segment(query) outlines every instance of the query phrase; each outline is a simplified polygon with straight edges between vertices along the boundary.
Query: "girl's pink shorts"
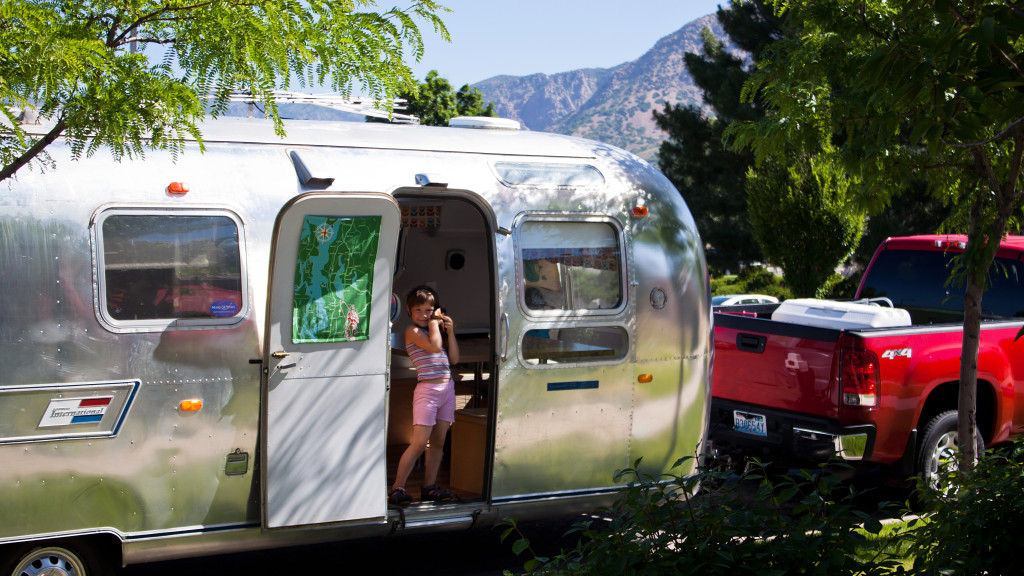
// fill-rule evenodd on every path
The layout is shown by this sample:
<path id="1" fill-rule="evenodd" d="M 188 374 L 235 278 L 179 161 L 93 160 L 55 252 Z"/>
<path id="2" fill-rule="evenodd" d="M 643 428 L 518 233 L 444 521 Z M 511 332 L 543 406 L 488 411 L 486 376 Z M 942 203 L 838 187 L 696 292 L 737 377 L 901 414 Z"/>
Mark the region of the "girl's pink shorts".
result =
<path id="1" fill-rule="evenodd" d="M 453 380 L 442 383 L 418 383 L 414 391 L 413 406 L 413 425 L 435 426 L 438 420 L 451 423 L 454 421 L 455 401 L 454 387 Z"/>

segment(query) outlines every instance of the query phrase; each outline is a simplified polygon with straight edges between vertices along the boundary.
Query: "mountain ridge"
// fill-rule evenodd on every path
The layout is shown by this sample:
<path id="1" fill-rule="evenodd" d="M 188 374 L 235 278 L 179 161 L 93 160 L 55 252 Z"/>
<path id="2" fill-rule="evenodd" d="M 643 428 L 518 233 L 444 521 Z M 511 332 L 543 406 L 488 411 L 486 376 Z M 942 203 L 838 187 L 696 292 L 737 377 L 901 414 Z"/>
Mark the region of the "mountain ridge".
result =
<path id="1" fill-rule="evenodd" d="M 666 103 L 704 107 L 702 95 L 686 68 L 683 56 L 687 52 L 700 53 L 703 45 L 702 32 L 705 27 L 728 44 L 728 39 L 714 13 L 687 23 L 677 31 L 658 40 L 652 48 L 635 60 L 609 68 L 585 68 L 548 75 L 539 73 L 525 76 L 498 75 L 471 85 L 481 91 L 485 101 L 494 102 L 497 115 L 520 121 L 527 129 L 548 131 L 598 140 L 621 147 L 648 160 L 655 160 L 661 143 L 667 135 L 656 126 L 652 112 L 663 108 Z"/>

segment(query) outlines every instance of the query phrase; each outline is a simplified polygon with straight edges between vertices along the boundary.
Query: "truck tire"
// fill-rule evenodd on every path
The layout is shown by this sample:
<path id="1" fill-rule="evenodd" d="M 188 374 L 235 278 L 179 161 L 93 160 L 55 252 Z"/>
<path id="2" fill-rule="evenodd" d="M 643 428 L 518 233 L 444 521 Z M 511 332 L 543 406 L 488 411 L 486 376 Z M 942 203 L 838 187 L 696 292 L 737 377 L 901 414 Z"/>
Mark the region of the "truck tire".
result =
<path id="1" fill-rule="evenodd" d="M 924 428 L 923 438 L 918 448 L 918 455 L 916 469 L 921 478 L 926 481 L 928 486 L 932 488 L 939 488 L 939 482 L 944 472 L 957 469 L 958 437 L 958 413 L 955 409 L 937 414 Z M 978 433 L 977 438 L 978 452 L 979 456 L 984 446 L 983 440 Z"/>
<path id="2" fill-rule="evenodd" d="M 4 554 L 0 576 L 105 576 L 110 573 L 107 566 L 98 559 L 88 547 L 55 543 L 50 545 L 41 545 L 37 544 L 3 550 Z"/>

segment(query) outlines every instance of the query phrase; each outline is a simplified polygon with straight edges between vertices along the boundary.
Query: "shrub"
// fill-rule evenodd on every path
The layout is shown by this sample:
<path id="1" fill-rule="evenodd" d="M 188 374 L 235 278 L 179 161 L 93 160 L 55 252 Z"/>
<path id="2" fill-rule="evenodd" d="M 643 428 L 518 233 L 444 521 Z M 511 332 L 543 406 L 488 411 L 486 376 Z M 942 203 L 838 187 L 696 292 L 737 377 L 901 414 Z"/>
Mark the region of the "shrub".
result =
<path id="1" fill-rule="evenodd" d="M 711 280 L 711 290 L 714 295 L 755 293 L 778 297 L 781 301 L 792 296 L 789 291 L 782 283 L 782 279 L 761 266 L 748 266 L 741 269 L 737 275 L 731 275 Z"/>
<path id="2" fill-rule="evenodd" d="M 824 576 L 892 574 L 901 562 L 890 554 L 894 540 L 907 538 L 905 531 L 895 530 L 883 541 L 865 545 L 868 534 L 880 534 L 882 524 L 852 505 L 856 491 L 841 487 L 838 476 L 824 470 L 806 471 L 795 477 L 770 478 L 759 465 L 740 476 L 701 468 L 698 474 L 688 477 L 669 476 L 657 479 L 640 474 L 635 468 L 622 471 L 618 477 L 631 479 L 623 497 L 608 513 L 611 522 L 596 529 L 590 521 L 578 524 L 574 529 L 582 533 L 577 548 L 549 559 L 533 557 L 525 566 L 530 573 L 600 576 L 656 576 L 661 574 L 715 576 L 817 574 Z M 517 553 L 531 549 L 513 522 L 509 520 L 503 538 L 517 533 L 521 537 L 512 545 Z M 753 495 L 748 485 L 757 484 Z"/>
<path id="3" fill-rule="evenodd" d="M 1024 444 L 1019 440 L 1013 444 L 982 457 L 972 473 L 949 472 L 945 478 L 949 481 L 940 492 L 922 486 L 918 488 L 923 504 L 929 512 L 929 521 L 916 529 L 915 571 L 920 574 L 997 575 L 1021 574 L 1022 567 L 1015 563 L 1020 530 L 1024 523 L 1024 464 L 1020 458 L 1024 452 Z"/>

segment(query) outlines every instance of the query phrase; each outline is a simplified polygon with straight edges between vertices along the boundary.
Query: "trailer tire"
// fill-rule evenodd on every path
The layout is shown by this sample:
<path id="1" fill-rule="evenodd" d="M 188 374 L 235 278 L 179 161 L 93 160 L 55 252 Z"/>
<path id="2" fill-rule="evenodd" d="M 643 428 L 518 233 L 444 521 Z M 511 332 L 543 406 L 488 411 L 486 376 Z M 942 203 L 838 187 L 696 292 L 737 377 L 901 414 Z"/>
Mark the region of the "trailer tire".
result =
<path id="1" fill-rule="evenodd" d="M 919 446 L 916 470 L 929 488 L 939 489 L 940 481 L 945 471 L 956 470 L 957 466 L 958 440 L 958 413 L 955 409 L 937 414 L 924 428 L 923 437 Z M 978 452 L 979 456 L 984 448 L 984 442 L 980 434 L 976 434 Z"/>
<path id="2" fill-rule="evenodd" d="M 109 566 L 103 563 L 91 548 L 81 541 L 40 545 L 36 543 L 21 547 L 13 547 L 3 551 L 3 569 L 0 576 L 37 576 L 45 574 L 47 576 L 106 576 L 111 573 Z"/>

